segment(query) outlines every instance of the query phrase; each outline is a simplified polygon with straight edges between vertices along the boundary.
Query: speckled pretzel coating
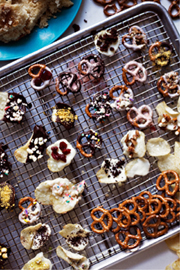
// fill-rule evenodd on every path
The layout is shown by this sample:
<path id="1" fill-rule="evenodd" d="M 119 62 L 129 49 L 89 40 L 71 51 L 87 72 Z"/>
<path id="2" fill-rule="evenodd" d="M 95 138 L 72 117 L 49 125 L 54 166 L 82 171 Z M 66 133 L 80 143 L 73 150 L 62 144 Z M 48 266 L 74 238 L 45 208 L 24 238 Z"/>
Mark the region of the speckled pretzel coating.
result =
<path id="1" fill-rule="evenodd" d="M 91 118 L 93 118 L 99 121 L 105 120 L 107 118 L 112 114 L 112 111 L 110 101 L 110 97 L 107 92 L 103 92 L 105 93 L 98 93 L 95 95 L 94 95 L 93 99 L 90 103 L 86 105 L 85 111 L 87 115 Z M 93 108 L 94 110 L 94 112 L 92 113 L 90 112 L 90 108 Z"/>
<path id="2" fill-rule="evenodd" d="M 78 148 L 83 156 L 90 158 L 91 157 L 94 155 L 96 147 L 97 148 L 101 148 L 102 143 L 102 139 L 100 135 L 96 132 L 94 130 L 90 129 L 90 130 L 79 135 L 77 139 L 76 148 Z M 90 153 L 86 153 L 83 149 L 84 148 L 90 148 Z M 86 138 L 87 142 L 86 143 L 82 143 L 82 139 L 85 138 Z"/>

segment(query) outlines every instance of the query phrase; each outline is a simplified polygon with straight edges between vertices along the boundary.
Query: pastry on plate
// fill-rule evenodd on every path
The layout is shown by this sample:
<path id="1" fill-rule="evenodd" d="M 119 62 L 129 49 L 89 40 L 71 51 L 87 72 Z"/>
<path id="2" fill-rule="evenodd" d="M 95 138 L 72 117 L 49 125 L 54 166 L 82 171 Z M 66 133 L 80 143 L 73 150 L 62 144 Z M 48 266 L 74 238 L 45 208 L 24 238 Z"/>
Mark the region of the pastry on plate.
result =
<path id="1" fill-rule="evenodd" d="M 59 245 L 56 249 L 56 252 L 57 256 L 61 258 L 71 265 L 74 269 L 78 270 L 88 270 L 90 266 L 90 262 L 89 261 L 86 257 L 76 253 L 73 253 L 67 250 L 60 246 Z"/>
<path id="2" fill-rule="evenodd" d="M 39 184 L 35 191 L 35 196 L 38 202 L 44 205 L 52 205 L 55 212 L 63 214 L 64 213 L 66 213 L 74 208 L 81 198 L 81 195 L 84 190 L 85 185 L 85 181 L 83 181 L 77 184 L 73 184 L 66 178 L 58 178 L 54 180 L 48 180 Z"/>
<path id="3" fill-rule="evenodd" d="M 51 234 L 51 230 L 48 224 L 46 224 L 38 223 L 38 224 L 34 226 L 30 226 L 22 230 L 20 234 L 20 240 L 23 247 L 29 250 L 30 249 L 36 250 L 43 246 L 48 239 Z"/>
<path id="4" fill-rule="evenodd" d="M 41 252 L 37 254 L 34 258 L 30 260 L 25 264 L 21 270 L 51 270 L 53 265 L 52 264 L 50 260 L 44 257 L 44 256 L 43 252 Z"/>
<path id="5" fill-rule="evenodd" d="M 113 183 L 118 183 L 120 186 L 121 184 L 121 183 L 125 182 L 127 178 L 125 172 L 125 165 L 124 167 L 125 162 L 124 160 L 120 160 L 111 158 L 111 159 L 108 158 L 104 160 L 101 166 L 101 168 L 96 174 L 97 177 L 100 183 L 104 183 L 108 184 Z"/>
<path id="6" fill-rule="evenodd" d="M 55 142 L 55 143 L 47 147 L 46 152 L 48 156 L 49 154 L 49 158 L 47 162 L 47 165 L 50 171 L 55 172 L 57 172 L 63 170 L 64 168 L 65 167 L 69 165 L 76 154 L 76 151 L 66 139 L 62 139 Z"/>
<path id="7" fill-rule="evenodd" d="M 63 229 L 59 233 L 62 237 L 66 238 L 66 242 L 69 246 L 70 247 L 77 251 L 81 251 L 85 249 L 89 242 L 88 237 L 89 239 L 90 232 L 82 227 L 80 224 L 68 224 L 63 227 Z"/>
<path id="8" fill-rule="evenodd" d="M 46 143 L 48 139 L 48 135 L 46 132 L 45 128 L 42 126 L 35 125 L 34 128 L 33 133 L 31 137 L 26 144 L 19 148 L 15 150 L 14 155 L 18 162 L 25 163 L 35 162 L 39 159 L 43 157 L 43 153 L 45 148 L 46 148 Z"/>

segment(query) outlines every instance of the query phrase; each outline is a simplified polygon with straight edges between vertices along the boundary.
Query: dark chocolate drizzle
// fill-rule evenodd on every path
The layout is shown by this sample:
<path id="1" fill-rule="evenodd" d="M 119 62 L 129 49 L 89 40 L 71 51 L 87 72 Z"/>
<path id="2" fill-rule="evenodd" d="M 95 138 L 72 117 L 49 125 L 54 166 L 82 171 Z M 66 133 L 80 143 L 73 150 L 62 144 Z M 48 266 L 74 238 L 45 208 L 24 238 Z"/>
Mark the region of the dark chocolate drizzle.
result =
<path id="1" fill-rule="evenodd" d="M 37 245 L 39 248 L 39 246 L 43 246 L 46 241 L 48 240 L 50 235 L 49 230 L 49 225 L 45 224 L 41 224 L 43 225 L 36 231 L 36 234 L 33 240 L 33 245 Z"/>
<path id="2" fill-rule="evenodd" d="M 21 122 L 26 112 L 26 108 L 31 106 L 31 105 L 27 103 L 26 99 L 24 98 L 25 97 L 16 93 L 8 93 L 8 100 L 5 108 L 5 112 L 4 116 L 2 120 L 6 122 L 14 122 L 18 123 Z"/>
<path id="3" fill-rule="evenodd" d="M 58 75 L 59 81 L 65 90 L 72 91 L 70 92 L 76 93 L 81 90 L 81 83 L 76 74 L 75 74 L 71 72 L 63 72 Z"/>
<path id="4" fill-rule="evenodd" d="M 0 143 L 0 180 L 4 175 L 8 175 L 10 170 L 11 170 L 12 165 L 11 164 L 8 160 L 8 156 L 5 152 L 5 151 L 8 147 L 2 143 Z"/>

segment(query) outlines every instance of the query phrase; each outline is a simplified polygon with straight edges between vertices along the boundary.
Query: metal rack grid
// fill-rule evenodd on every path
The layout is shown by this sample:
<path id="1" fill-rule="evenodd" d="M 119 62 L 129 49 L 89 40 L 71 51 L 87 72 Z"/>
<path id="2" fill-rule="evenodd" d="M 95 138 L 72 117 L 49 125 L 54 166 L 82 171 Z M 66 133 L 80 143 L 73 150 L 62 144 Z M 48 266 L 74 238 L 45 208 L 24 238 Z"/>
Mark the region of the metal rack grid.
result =
<path id="1" fill-rule="evenodd" d="M 100 55 L 105 62 L 105 73 L 102 79 L 97 82 L 79 74 L 82 82 L 82 88 L 80 93 L 72 94 L 62 97 L 55 92 L 55 78 L 62 71 L 72 71 L 78 73 L 77 66 L 82 57 L 90 53 L 97 53 L 93 40 L 93 35 L 89 34 L 88 36 L 56 51 L 37 61 L 47 65 L 53 71 L 53 79 L 49 87 L 39 92 L 32 89 L 30 85 L 30 78 L 27 71 L 30 65 L 23 67 L 0 79 L 0 91 L 16 92 L 23 94 L 32 107 L 26 114 L 26 120 L 20 124 L 11 124 L 1 123 L 0 128 L 1 136 L 0 141 L 10 146 L 7 152 L 12 166 L 12 171 L 9 176 L 2 178 L 14 186 L 16 191 L 16 208 L 10 211 L 0 210 L 0 242 L 9 244 L 12 251 L 8 261 L 5 265 L 5 269 L 21 269 L 26 262 L 42 250 L 52 262 L 54 269 L 70 269 L 69 265 L 57 257 L 55 250 L 58 245 L 68 248 L 66 242 L 58 233 L 66 223 L 79 223 L 88 230 L 92 221 L 90 215 L 91 210 L 98 205 L 102 205 L 108 209 L 115 207 L 125 199 L 138 194 L 144 189 L 156 193 L 155 183 L 159 172 L 155 158 L 146 156 L 151 163 L 150 172 L 147 176 L 128 179 L 123 186 L 101 184 L 97 181 L 96 173 L 106 157 L 119 158 L 123 156 L 120 140 L 132 126 L 128 123 L 125 112 L 115 113 L 109 119 L 102 123 L 95 122 L 85 114 L 85 106 L 96 91 L 107 91 L 116 84 L 123 84 L 122 77 L 122 68 L 124 64 L 133 59 L 142 63 L 148 71 L 148 79 L 144 84 L 136 83 L 131 87 L 134 93 L 135 99 L 134 105 L 138 107 L 143 104 L 149 104 L 153 110 L 154 129 L 145 129 L 146 141 L 150 138 L 159 136 L 167 140 L 173 149 L 174 143 L 178 138 L 171 132 L 164 132 L 157 127 L 157 114 L 155 108 L 158 103 L 164 100 L 157 90 L 156 84 L 161 75 L 171 70 L 178 71 L 180 62 L 174 47 L 170 65 L 165 68 L 159 69 L 151 64 L 148 54 L 148 48 L 140 52 L 133 52 L 120 45 L 118 50 L 114 56 L 110 58 Z M 18 220 L 19 210 L 17 206 L 19 199 L 25 196 L 34 196 L 34 191 L 40 182 L 59 177 L 66 177 L 75 183 L 85 180 L 87 185 L 81 200 L 74 210 L 62 215 L 56 214 L 50 206 L 43 206 L 40 222 L 49 224 L 52 230 L 50 239 L 43 248 L 35 252 L 24 249 L 20 242 L 19 233 L 24 227 Z M 102 149 L 97 151 L 92 159 L 84 158 L 78 151 L 72 163 L 61 172 L 51 174 L 46 165 L 47 155 L 35 163 L 23 165 L 16 161 L 13 154 L 15 150 L 27 142 L 31 135 L 35 124 L 43 125 L 50 134 L 50 140 L 53 144 L 57 139 L 65 138 L 75 147 L 77 135 L 91 128 L 99 132 L 103 139 Z M 173 46 L 169 36 L 159 16 L 152 12 L 144 12 L 111 26 L 115 26 L 121 38 L 128 31 L 129 27 L 136 24 L 143 28 L 147 35 L 150 45 L 158 40 L 168 42 Z M 84 253 L 89 258 L 92 265 L 118 253 L 123 252 L 116 242 L 112 233 L 106 233 L 102 235 L 91 234 L 89 244 Z M 59 100 L 72 105 L 78 117 L 74 128 L 68 131 L 61 125 L 55 124 L 51 121 L 52 109 Z M 167 103 L 175 107 L 177 101 L 166 99 Z M 143 240 L 147 239 L 142 231 Z M 169 226 L 176 226 L 176 222 Z"/>

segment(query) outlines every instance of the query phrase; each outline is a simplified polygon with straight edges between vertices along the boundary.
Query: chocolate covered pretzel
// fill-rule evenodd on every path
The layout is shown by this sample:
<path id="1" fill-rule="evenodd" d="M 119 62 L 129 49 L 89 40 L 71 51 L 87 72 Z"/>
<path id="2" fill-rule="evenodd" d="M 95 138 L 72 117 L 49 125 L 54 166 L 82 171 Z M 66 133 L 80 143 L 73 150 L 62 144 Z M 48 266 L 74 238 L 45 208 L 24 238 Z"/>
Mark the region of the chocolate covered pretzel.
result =
<path id="1" fill-rule="evenodd" d="M 52 78 L 52 73 L 50 69 L 45 65 L 41 64 L 35 64 L 31 66 L 30 66 L 28 70 L 29 75 L 32 77 L 31 84 L 32 88 L 38 91 L 43 89 L 49 85 Z M 33 72 L 37 69 L 38 69 L 38 73 Z"/>
<path id="2" fill-rule="evenodd" d="M 129 28 L 129 33 L 123 36 L 122 39 L 122 44 L 127 48 L 133 49 L 134 51 L 139 50 L 141 50 L 147 43 L 147 38 L 145 32 L 138 26 L 136 25 Z M 126 40 L 130 40 L 131 42 L 131 44 L 126 41 Z"/>
<path id="3" fill-rule="evenodd" d="M 124 85 L 119 86 L 118 84 L 110 89 L 109 95 L 114 101 L 114 103 L 111 103 L 111 107 L 117 111 L 129 110 L 130 107 L 132 107 L 134 99 L 134 97 L 133 93 L 131 89 Z M 118 96 L 114 96 L 113 93 L 119 91 L 120 89 L 120 92 Z"/>
<path id="4" fill-rule="evenodd" d="M 21 210 L 21 213 L 19 215 L 19 221 L 24 224 L 31 224 L 38 220 L 41 212 L 41 207 L 37 200 L 30 197 L 25 197 L 21 199 L 20 200 L 18 205 Z M 25 208 L 21 205 L 25 202 L 26 202 L 29 201 L 30 203 L 27 208 Z"/>
<path id="5" fill-rule="evenodd" d="M 141 82 L 145 82 L 147 78 L 147 71 L 142 64 L 133 60 L 129 62 L 122 68 L 123 73 L 122 74 L 123 80 L 126 85 L 131 85 L 135 83 L 136 81 Z M 127 76 L 128 75 L 132 76 L 132 80 L 131 78 L 130 82 Z"/>
<path id="6" fill-rule="evenodd" d="M 90 54 L 82 58 L 78 65 L 78 69 L 81 74 L 91 76 L 95 79 L 98 79 L 103 76 L 104 72 L 104 61 L 98 56 L 94 54 Z"/>
<path id="7" fill-rule="evenodd" d="M 160 93 L 162 93 L 164 97 L 168 97 L 172 98 L 176 97 L 180 95 L 180 79 L 178 75 L 178 72 L 172 71 L 167 73 L 166 73 L 162 76 L 160 78 L 157 83 L 157 87 Z"/>
<path id="8" fill-rule="evenodd" d="M 75 74 L 71 72 L 61 72 L 56 79 L 56 90 L 60 95 L 64 96 L 68 94 L 68 92 L 77 93 L 81 88 L 81 83 L 76 74 Z M 59 84 L 61 84 L 64 90 L 65 91 L 61 91 L 60 87 L 59 89 Z"/>
<path id="9" fill-rule="evenodd" d="M 169 63 L 172 52 L 172 47 L 169 43 L 165 42 L 160 42 L 158 41 L 150 46 L 149 50 L 149 54 L 151 61 L 153 61 L 156 65 L 161 66 L 165 66 Z"/>
<path id="10" fill-rule="evenodd" d="M 102 138 L 98 133 L 91 129 L 88 131 L 80 134 L 77 139 L 76 148 L 78 148 L 83 156 L 88 157 L 92 157 L 95 153 L 95 149 L 98 148 L 100 149 L 102 144 Z M 85 149 L 88 148 L 90 149 L 90 153 L 88 153 L 83 149 Z M 84 140 L 85 138 L 85 142 L 83 144 L 82 140 Z"/>
<path id="11" fill-rule="evenodd" d="M 146 128 L 152 124 L 152 119 L 153 113 L 151 107 L 147 105 L 143 105 L 138 108 L 134 107 L 133 107 L 129 110 L 127 114 L 127 118 L 128 120 L 131 124 L 132 125 L 141 129 L 145 129 Z"/>
<path id="12" fill-rule="evenodd" d="M 107 92 L 103 92 L 105 93 L 98 93 L 95 95 L 94 95 L 93 99 L 90 103 L 86 105 L 85 111 L 87 115 L 91 118 L 93 118 L 99 121 L 105 120 L 107 118 L 112 114 L 112 111 L 110 101 L 110 97 Z M 90 111 L 90 110 L 92 107 L 94 111 L 92 114 Z"/>

